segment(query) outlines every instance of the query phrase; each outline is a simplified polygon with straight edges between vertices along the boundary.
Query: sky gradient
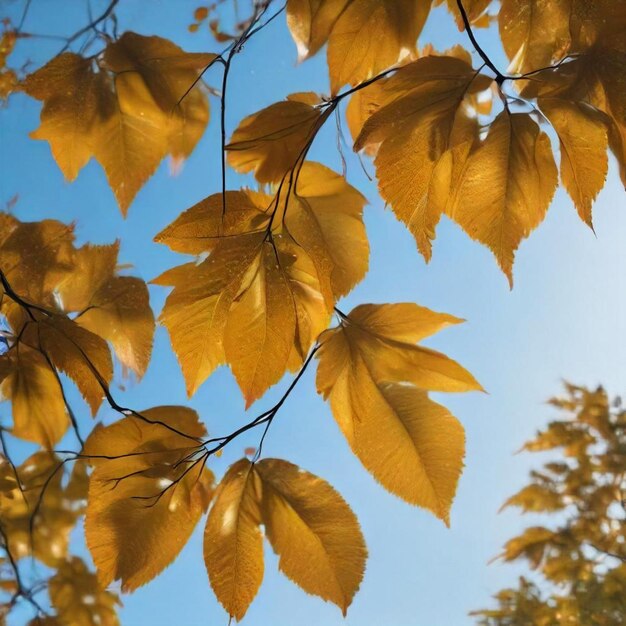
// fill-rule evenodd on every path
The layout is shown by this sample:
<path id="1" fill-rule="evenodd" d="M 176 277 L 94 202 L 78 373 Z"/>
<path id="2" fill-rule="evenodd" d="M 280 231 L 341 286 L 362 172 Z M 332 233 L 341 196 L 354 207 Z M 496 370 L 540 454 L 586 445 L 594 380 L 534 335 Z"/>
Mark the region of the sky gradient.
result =
<path id="1" fill-rule="evenodd" d="M 515 286 L 512 292 L 491 254 L 444 217 L 438 229 L 431 263 L 426 266 L 407 230 L 385 206 L 348 147 L 348 180 L 368 197 L 365 219 L 371 246 L 370 269 L 366 279 L 338 306 L 348 312 L 356 304 L 409 301 L 467 319 L 467 323 L 446 330 L 425 343 L 455 358 L 475 375 L 488 394 L 433 394 L 461 420 L 467 433 L 466 465 L 452 510 L 450 530 L 426 511 L 410 506 L 384 491 L 353 456 L 323 400 L 315 392 L 313 367 L 307 372 L 275 420 L 263 448 L 264 456 L 286 459 L 328 480 L 345 498 L 359 517 L 370 554 L 365 578 L 345 620 L 337 608 L 303 592 L 277 571 L 275 555 L 267 548 L 265 581 L 242 624 L 253 626 L 461 626 L 472 623 L 467 611 L 486 606 L 492 593 L 516 581 L 520 567 L 487 562 L 498 553 L 504 541 L 532 521 L 513 510 L 497 514 L 502 501 L 524 484 L 529 467 L 540 459 L 513 453 L 555 414 L 544 400 L 559 392 L 561 379 L 592 386 L 602 382 L 612 395 L 624 391 L 626 316 L 626 216 L 623 192 L 612 157 L 607 184 L 594 206 L 595 234 L 581 222 L 567 194 L 559 188 L 544 223 L 519 250 L 514 270 Z M 107 243 L 121 239 L 120 262 L 133 264 L 132 274 L 147 280 L 188 259 L 152 242 L 153 236 L 189 206 L 220 189 L 218 101 L 212 97 L 212 120 L 205 136 L 177 176 L 171 176 L 165 162 L 139 193 L 124 221 L 99 165 L 92 161 L 71 185 L 65 182 L 45 142 L 30 140 L 27 134 L 38 126 L 40 102 L 17 94 L 0 113 L 0 204 L 19 194 L 14 213 L 20 220 L 56 219 L 75 223 L 78 242 Z M 329 91 L 324 53 L 298 66 L 296 50 L 282 16 L 248 43 L 234 62 L 228 91 L 227 126 L 229 136 L 242 117 L 298 91 Z M 123 403 L 139 410 L 161 404 L 185 404 L 197 409 L 212 435 L 226 434 L 276 402 L 290 381 L 288 376 L 245 414 L 241 395 L 228 369 L 220 368 L 189 401 L 165 328 L 157 328 L 153 360 L 143 381 L 112 390 Z M 124 595 L 120 616 L 123 626 L 224 625 L 229 621 L 210 590 L 202 556 L 202 523 L 175 563 L 156 579 L 132 595 Z M 122 0 L 118 12 L 120 29 L 168 37 L 187 51 L 220 51 L 206 31 L 191 35 L 187 29 L 199 0 Z M 34 0 L 24 29 L 28 32 L 66 35 L 88 22 L 83 0 Z M 420 40 L 442 49 L 458 42 L 470 46 L 445 10 L 434 11 Z M 316 139 L 309 157 L 341 171 L 334 124 L 329 123 Z M 32 40 L 17 49 L 16 59 L 31 58 L 33 70 L 62 47 L 56 41 Z M 257 445 L 259 432 L 237 439 L 211 467 L 217 476 L 242 455 L 244 447 Z M 502 70 L 506 65 L 494 34 L 477 33 Z M 88 413 L 77 392 L 70 395 L 85 432 L 90 428 Z M 3 0 L 0 14 L 19 19 L 23 1 Z M 162 287 L 150 287 L 152 307 L 158 313 L 168 292 Z M 229 189 L 252 183 L 250 178 L 228 172 Z M 218 67 L 207 75 L 207 83 L 218 88 L 221 76 Z M 119 416 L 105 406 L 98 416 L 109 424 Z M 10 626 L 25 624 L 28 613 L 19 611 L 9 622 Z M 94 15 L 107 3 L 92 1 Z M 23 456 L 30 447 L 12 441 Z M 75 550 L 85 554 L 79 532 Z M 0 404 L 0 416 L 5 420 L 9 406 Z M 373 174 L 373 166 L 366 158 L 364 167 Z"/>

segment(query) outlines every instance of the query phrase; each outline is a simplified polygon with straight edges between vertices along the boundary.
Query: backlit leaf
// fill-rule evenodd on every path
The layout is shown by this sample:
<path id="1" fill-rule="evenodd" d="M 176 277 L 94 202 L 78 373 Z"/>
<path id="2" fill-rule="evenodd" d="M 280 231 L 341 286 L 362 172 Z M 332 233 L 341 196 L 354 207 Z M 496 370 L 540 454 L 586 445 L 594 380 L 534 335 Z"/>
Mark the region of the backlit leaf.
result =
<path id="1" fill-rule="evenodd" d="M 463 464 L 464 436 L 462 427 L 447 410 L 427 398 L 426 390 L 451 391 L 467 391 L 481 388 L 474 378 L 458 364 L 439 353 L 414 345 L 418 341 L 459 320 L 453 317 L 410 304 L 362 305 L 353 310 L 340 327 L 327 331 L 322 335 L 317 378 L 317 391 L 329 400 L 333 414 L 354 452 L 366 467 L 385 488 L 411 503 L 428 508 L 447 523 L 451 504 Z"/>
<path id="2" fill-rule="evenodd" d="M 316 132 L 330 114 L 315 105 L 321 103 L 316 94 L 309 94 L 294 94 L 285 101 L 276 103 L 254 114 L 244 118 L 232 135 L 230 142 L 227 146 L 229 164 L 238 171 L 245 172 L 253 171 L 257 180 L 264 183 L 279 181 L 304 158 L 306 148 L 315 136 Z"/>
<path id="3" fill-rule="evenodd" d="M 327 326 L 336 298 L 348 292 L 363 276 L 367 268 L 368 246 L 362 219 L 363 197 L 340 176 L 317 163 L 303 164 L 290 195 L 274 196 L 246 191 L 226 193 L 226 213 L 221 194 L 215 194 L 190 209 L 157 236 L 156 240 L 165 243 L 175 250 L 191 253 L 209 252 L 209 257 L 197 265 L 187 264 L 166 272 L 155 282 L 176 287 L 167 300 L 161 319 L 168 329 L 187 382 L 188 393 L 192 395 L 215 367 L 225 362 L 229 364 L 249 404 L 262 395 L 267 388 L 278 381 L 286 370 L 298 369 L 318 335 Z"/>
<path id="4" fill-rule="evenodd" d="M 204 536 L 204 557 L 211 585 L 218 599 L 227 612 L 238 621 L 242 619 L 260 587 L 264 573 L 262 536 L 259 526 L 261 522 L 259 506 L 258 478 L 253 471 L 251 463 L 246 459 L 242 459 L 230 467 L 217 489 L 207 520 Z"/>
<path id="5" fill-rule="evenodd" d="M 486 138 L 468 158 L 455 190 L 448 213 L 471 237 L 488 246 L 494 254 L 501 268 L 512 284 L 512 271 L 514 255 L 521 241 L 525 238 L 543 221 L 557 185 L 557 172 L 548 136 L 543 133 L 528 114 L 503 111 L 492 124 Z"/>
<path id="6" fill-rule="evenodd" d="M 31 556 L 50 567 L 57 567 L 66 559 L 70 538 L 70 533 L 83 513 L 87 492 L 87 478 L 84 466 L 77 462 L 67 481 L 63 471 L 69 466 L 62 466 L 60 459 L 51 453 L 40 451 L 28 457 L 14 472 L 6 460 L 0 458 L 0 476 L 4 485 L 0 492 L 0 514 L 2 521 L 2 528 L 7 537 L 11 553 L 16 560 Z M 15 474 L 20 479 L 18 487 Z"/>
<path id="7" fill-rule="evenodd" d="M 288 577 L 308 592 L 319 596 L 338 605 L 345 614 L 362 580 L 367 552 L 357 519 L 344 500 L 328 483 L 288 462 L 275 459 L 264 459 L 255 465 L 254 470 L 262 480 L 262 517 L 269 541 L 280 558 L 279 567 Z"/>
<path id="8" fill-rule="evenodd" d="M 98 571 L 98 579 L 104 588 L 115 580 L 120 580 L 124 591 L 131 591 L 151 580 L 173 561 L 186 543 L 207 506 L 211 496 L 213 475 L 205 466 L 200 453 L 192 456 L 197 445 L 190 437 L 202 437 L 207 434 L 194 410 L 178 406 L 162 406 L 141 412 L 143 419 L 131 415 L 107 427 L 97 427 L 86 442 L 84 453 L 95 468 L 90 480 L 89 495 L 85 526 L 86 541 Z M 170 430 L 167 425 L 190 436 L 185 437 Z"/>
<path id="9" fill-rule="evenodd" d="M 287 4 L 287 21 L 298 48 L 300 59 L 309 58 L 328 40 L 328 60 L 331 82 L 331 90 L 334 95 L 345 84 L 355 85 L 387 68 L 415 50 L 416 42 L 430 11 L 430 2 L 423 0 L 289 0 Z"/>
<path id="10" fill-rule="evenodd" d="M 449 193 L 446 169 L 440 166 L 447 151 L 456 147 L 469 151 L 477 137 L 477 124 L 470 115 L 468 97 L 489 88 L 491 79 L 477 73 L 465 60 L 448 56 L 426 56 L 401 68 L 378 88 L 373 96 L 380 104 L 370 104 L 372 114 L 364 123 L 354 145 L 355 150 L 378 144 L 375 161 L 380 193 L 384 200 L 390 204 L 397 217 L 405 223 L 415 238 L 420 251 L 428 261 L 431 255 L 431 243 L 443 209 L 441 202 L 435 201 L 433 186 L 444 183 L 445 192 Z"/>
<path id="11" fill-rule="evenodd" d="M 119 622 L 116 612 L 116 605 L 122 604 L 114 593 L 101 589 L 95 575 L 89 571 L 83 561 L 75 556 L 60 566 L 50 580 L 48 586 L 51 603 L 57 613 L 58 623 L 63 626 L 119 626 Z"/>
<path id="12" fill-rule="evenodd" d="M 85 59 L 73 53 L 60 54 L 24 81 L 24 90 L 30 95 L 44 102 L 39 129 L 33 133 L 32 137 L 49 141 L 55 159 L 67 179 L 72 181 L 92 156 L 102 164 L 121 210 L 125 213 L 136 194 L 168 153 L 177 159 L 186 158 L 194 148 L 208 122 L 208 106 L 205 96 L 193 85 L 200 73 L 216 56 L 209 54 L 188 54 L 167 40 L 157 37 L 146 37 L 128 31 L 119 40 L 109 43 L 95 72 L 93 59 Z"/>

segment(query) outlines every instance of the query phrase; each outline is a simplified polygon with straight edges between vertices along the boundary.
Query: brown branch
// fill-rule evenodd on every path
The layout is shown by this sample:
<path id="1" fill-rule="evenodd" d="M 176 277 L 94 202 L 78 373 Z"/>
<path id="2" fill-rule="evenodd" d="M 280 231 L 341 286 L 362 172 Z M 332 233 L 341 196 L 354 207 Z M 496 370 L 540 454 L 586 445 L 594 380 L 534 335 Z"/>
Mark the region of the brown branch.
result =
<path id="1" fill-rule="evenodd" d="M 481 57 L 485 63 L 496 75 L 496 83 L 500 86 L 509 77 L 502 74 L 479 44 L 474 34 L 467 14 L 463 4 L 462 0 L 457 0 L 457 3 L 465 29 L 476 51 Z"/>

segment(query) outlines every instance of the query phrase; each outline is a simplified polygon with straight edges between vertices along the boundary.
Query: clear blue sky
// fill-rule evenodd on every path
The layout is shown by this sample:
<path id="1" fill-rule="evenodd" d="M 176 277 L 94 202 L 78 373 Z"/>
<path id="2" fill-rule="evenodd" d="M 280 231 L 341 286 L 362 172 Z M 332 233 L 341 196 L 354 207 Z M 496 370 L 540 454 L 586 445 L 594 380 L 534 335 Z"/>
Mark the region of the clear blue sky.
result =
<path id="1" fill-rule="evenodd" d="M 304 593 L 277 571 L 275 556 L 267 549 L 265 580 L 243 623 L 252 626 L 461 626 L 472 623 L 466 612 L 486 605 L 492 593 L 515 581 L 520 569 L 497 563 L 487 565 L 506 539 L 530 522 L 514 512 L 496 513 L 505 498 L 522 485 L 533 459 L 513 452 L 554 414 L 544 401 L 558 390 L 562 378 L 590 386 L 602 381 L 612 394 L 624 391 L 626 316 L 626 216 L 623 193 L 613 160 L 607 184 L 595 205 L 595 235 L 579 220 L 569 198 L 559 189 L 544 225 L 520 249 L 515 268 L 515 287 L 512 292 L 491 255 L 444 218 L 439 228 L 432 262 L 427 266 L 417 252 L 412 237 L 385 207 L 353 156 L 348 157 L 348 177 L 370 200 L 365 214 L 372 250 L 369 275 L 340 305 L 344 311 L 359 303 L 411 301 L 465 318 L 469 321 L 432 339 L 429 344 L 451 355 L 473 372 L 489 393 L 439 397 L 466 426 L 467 459 L 448 529 L 433 516 L 386 493 L 351 454 L 325 403 L 314 392 L 314 370 L 308 371 L 275 422 L 264 447 L 264 455 L 285 458 L 329 480 L 343 495 L 360 518 L 370 555 L 364 581 L 345 621 L 336 607 Z M 0 203 L 19 193 L 15 214 L 24 221 L 51 217 L 75 224 L 79 242 L 105 243 L 121 238 L 121 262 L 134 264 L 133 272 L 148 280 L 185 259 L 152 242 L 152 237 L 182 211 L 219 188 L 218 102 L 213 100 L 213 119 L 208 131 L 178 177 L 171 177 L 165 162 L 139 194 L 123 221 L 99 165 L 90 162 L 73 184 L 65 183 L 45 144 L 27 138 L 38 125 L 40 103 L 18 94 L 0 114 Z M 296 52 L 282 17 L 248 43 L 233 65 L 228 97 L 228 134 L 242 117 L 296 91 L 329 89 L 324 55 L 297 67 Z M 225 625 L 228 620 L 209 587 L 202 557 L 202 524 L 175 563 L 149 585 L 123 598 L 122 623 L 126 626 Z M 185 395 L 183 379 L 163 328 L 157 330 L 153 361 L 143 381 L 114 391 L 126 405 L 141 409 L 160 404 L 189 404 L 198 410 L 212 435 L 225 434 L 246 421 L 241 396 L 228 370 L 221 368 L 189 402 Z M 168 37 L 189 51 L 219 51 L 207 33 L 191 34 L 186 30 L 199 0 L 121 0 L 118 14 L 121 29 Z M 25 31 L 67 35 L 86 23 L 86 0 L 33 0 Z M 457 41 L 467 43 L 445 11 L 433 12 L 422 39 L 444 48 Z M 310 157 L 340 170 L 332 123 L 316 139 Z M 211 464 L 217 476 L 259 437 L 256 432 L 236 442 Z M 41 40 L 25 44 L 34 69 L 59 49 L 59 43 Z M 251 408 L 252 416 L 272 405 L 286 387 L 287 379 Z M 505 64 L 492 34 L 478 33 L 503 69 Z M 0 12 L 18 18 L 24 1 L 3 0 Z M 162 287 L 151 287 L 152 306 L 158 313 L 167 293 Z M 90 418 L 80 398 L 72 394 L 85 431 Z M 231 189 L 251 181 L 230 172 Z M 98 417 L 108 422 L 118 418 L 105 406 Z M 208 83 L 219 86 L 218 69 L 208 75 Z M 16 626 L 27 621 L 23 612 L 8 622 Z M 92 0 L 95 15 L 107 2 Z M 83 554 L 82 540 L 77 532 L 75 548 Z"/>

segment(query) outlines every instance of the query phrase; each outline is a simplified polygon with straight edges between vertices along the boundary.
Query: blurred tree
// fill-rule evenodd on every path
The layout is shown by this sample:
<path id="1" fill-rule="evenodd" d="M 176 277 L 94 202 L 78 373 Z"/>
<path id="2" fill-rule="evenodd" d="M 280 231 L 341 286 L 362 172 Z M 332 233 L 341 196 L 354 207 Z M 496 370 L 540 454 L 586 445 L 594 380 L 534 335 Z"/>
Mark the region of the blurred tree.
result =
<path id="1" fill-rule="evenodd" d="M 611 401 L 602 387 L 593 391 L 566 383 L 566 395 L 549 401 L 567 416 L 552 422 L 522 449 L 534 452 L 559 451 L 561 456 L 545 462 L 541 470 L 531 472 L 529 484 L 507 500 L 503 507 L 516 506 L 525 513 L 548 514 L 553 523 L 546 526 L 532 526 L 506 543 L 500 557 L 507 562 L 526 559 L 538 575 L 536 582 L 521 577 L 517 588 L 501 590 L 495 597 L 499 608 L 473 612 L 480 625 L 487 626 L 617 626 L 626 623 L 626 503 L 623 489 L 626 475 L 626 412 L 619 397 Z"/>

